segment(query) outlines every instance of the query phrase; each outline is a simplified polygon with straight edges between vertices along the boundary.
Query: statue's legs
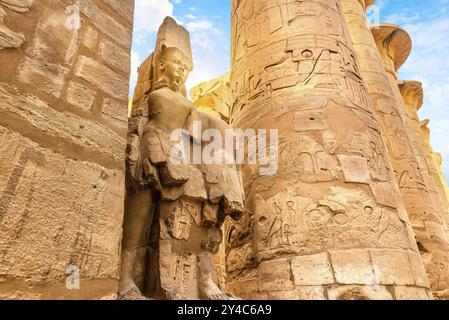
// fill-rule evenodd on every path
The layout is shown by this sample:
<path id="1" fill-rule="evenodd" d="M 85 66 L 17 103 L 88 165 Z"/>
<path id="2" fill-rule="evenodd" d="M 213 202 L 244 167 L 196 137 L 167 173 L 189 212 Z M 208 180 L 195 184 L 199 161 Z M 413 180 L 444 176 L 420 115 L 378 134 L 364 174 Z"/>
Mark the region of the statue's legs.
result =
<path id="1" fill-rule="evenodd" d="M 147 232 L 151 226 L 153 219 L 154 211 L 153 194 L 150 189 L 145 189 L 135 193 L 128 193 L 126 197 L 125 204 L 124 230 L 122 244 L 121 270 L 119 292 L 121 296 L 130 295 L 142 295 L 134 280 L 134 268 L 136 261 L 137 249 L 148 244 L 146 237 Z"/>
<path id="2" fill-rule="evenodd" d="M 211 300 L 228 300 L 230 299 L 218 286 L 214 280 L 215 268 L 213 257 L 212 253 L 204 251 L 198 255 L 198 263 L 200 274 L 200 289 L 202 290 L 203 296 Z"/>
<path id="3" fill-rule="evenodd" d="M 212 219 L 215 224 L 211 225 L 206 219 L 210 220 L 212 212 L 208 211 L 206 215 L 203 211 L 203 203 L 185 198 L 174 201 L 161 201 L 158 219 L 159 228 L 154 229 L 159 234 L 153 240 L 150 260 L 156 262 L 149 278 L 151 296 L 174 300 L 195 300 L 199 299 L 218 300 L 226 300 L 231 299 L 219 287 L 214 264 L 213 255 L 217 251 L 222 239 L 222 235 L 216 219 Z M 214 214 L 218 216 L 218 205 Z"/>

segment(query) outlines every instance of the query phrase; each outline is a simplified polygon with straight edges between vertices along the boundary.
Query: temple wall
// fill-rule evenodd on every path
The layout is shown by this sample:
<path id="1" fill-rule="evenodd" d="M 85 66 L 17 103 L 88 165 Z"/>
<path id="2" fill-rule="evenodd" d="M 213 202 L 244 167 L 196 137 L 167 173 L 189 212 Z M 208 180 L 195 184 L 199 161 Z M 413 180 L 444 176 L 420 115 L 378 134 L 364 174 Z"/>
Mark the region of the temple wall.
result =
<path id="1" fill-rule="evenodd" d="M 130 53 L 132 33 L 134 0 L 90 0 L 74 1 L 78 6 L 72 6 L 73 1 L 51 0 L 1 1 L 0 3 L 0 252 L 0 299 L 16 298 L 35 299 L 62 298 L 95 299 L 113 296 L 117 290 L 124 197 L 124 162 L 127 128 L 128 82 L 130 71 Z M 69 276 L 69 286 L 76 286 L 75 276 L 78 269 L 80 273 L 80 290 L 67 290 L 66 281 Z"/>

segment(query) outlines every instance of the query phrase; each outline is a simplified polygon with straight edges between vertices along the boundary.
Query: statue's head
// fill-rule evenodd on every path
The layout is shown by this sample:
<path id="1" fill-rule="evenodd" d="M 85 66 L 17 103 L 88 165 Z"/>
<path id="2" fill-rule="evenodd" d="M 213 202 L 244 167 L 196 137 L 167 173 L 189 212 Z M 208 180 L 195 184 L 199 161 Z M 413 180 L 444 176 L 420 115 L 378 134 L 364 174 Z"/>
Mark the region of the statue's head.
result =
<path id="1" fill-rule="evenodd" d="M 178 92 L 182 89 L 185 84 L 192 69 L 192 61 L 182 51 L 177 48 L 172 47 L 168 48 L 163 46 L 160 53 L 158 70 L 159 80 L 158 82 L 163 84 L 169 87 L 172 91 Z"/>

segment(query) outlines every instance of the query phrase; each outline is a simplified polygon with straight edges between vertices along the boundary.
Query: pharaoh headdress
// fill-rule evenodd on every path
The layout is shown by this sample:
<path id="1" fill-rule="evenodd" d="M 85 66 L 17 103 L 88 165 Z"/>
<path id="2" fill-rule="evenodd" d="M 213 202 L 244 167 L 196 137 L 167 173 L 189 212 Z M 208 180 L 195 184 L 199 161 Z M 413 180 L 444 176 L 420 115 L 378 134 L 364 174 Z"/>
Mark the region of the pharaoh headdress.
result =
<path id="1" fill-rule="evenodd" d="M 157 39 L 155 50 L 143 63 L 138 70 L 138 81 L 135 90 L 133 100 L 133 106 L 137 104 L 148 94 L 155 90 L 155 83 L 158 78 L 158 67 L 157 67 L 163 47 L 170 48 L 177 48 L 182 51 L 184 55 L 192 61 L 192 53 L 189 32 L 183 27 L 177 24 L 177 23 L 172 17 L 166 17 L 159 29 Z M 186 89 L 183 87 L 183 93 L 186 94 Z"/>

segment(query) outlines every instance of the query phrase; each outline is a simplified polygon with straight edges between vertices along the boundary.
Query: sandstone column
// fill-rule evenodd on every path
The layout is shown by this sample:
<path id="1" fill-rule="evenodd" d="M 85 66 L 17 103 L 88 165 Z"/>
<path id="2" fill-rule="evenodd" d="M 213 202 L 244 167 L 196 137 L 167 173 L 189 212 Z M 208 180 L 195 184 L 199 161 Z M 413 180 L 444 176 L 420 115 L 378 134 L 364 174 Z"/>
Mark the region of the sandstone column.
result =
<path id="1" fill-rule="evenodd" d="M 414 130 L 409 123 L 405 104 L 401 93 L 398 87 L 398 69 L 404 64 L 410 53 L 412 45 L 409 35 L 403 30 L 396 26 L 388 24 L 382 24 L 379 28 L 373 29 L 372 32 L 382 59 L 386 67 L 387 75 L 397 107 L 398 112 L 403 120 L 405 127 L 407 136 L 423 181 L 418 182 L 429 196 L 434 209 L 437 221 L 440 221 L 442 215 L 448 210 L 442 199 L 442 195 L 439 191 L 429 171 L 430 166 L 434 167 L 432 161 L 426 162 L 426 157 L 427 153 L 423 148 L 421 140 L 415 136 Z"/>
<path id="2" fill-rule="evenodd" d="M 397 85 L 397 70 L 407 59 L 411 50 L 411 40 L 407 33 L 396 27 L 390 25 L 373 30 L 377 43 L 367 25 L 365 14 L 365 6 L 368 2 L 353 0 L 342 0 L 343 9 L 351 34 L 355 51 L 361 67 L 363 77 L 366 82 L 371 99 L 374 105 L 375 112 L 380 123 L 403 199 L 412 223 L 421 250 L 432 251 L 436 249 L 447 250 L 448 244 L 443 228 L 442 217 L 444 206 L 435 188 L 432 178 L 425 171 L 425 160 L 420 143 L 412 137 L 405 123 L 406 115 L 405 107 Z M 382 57 L 389 57 L 384 62 Z"/>
<path id="3" fill-rule="evenodd" d="M 425 150 L 428 150 L 431 155 L 438 173 L 438 174 L 446 196 L 447 202 L 449 202 L 449 187 L 447 183 L 447 180 L 443 172 L 442 165 L 443 160 L 441 154 L 434 151 L 430 141 L 430 130 L 428 127 L 430 120 L 427 119 L 420 122 L 420 132 L 422 137 Z"/>
<path id="4" fill-rule="evenodd" d="M 47 0 L 0 1 L 0 251 L 0 299 L 84 299 L 113 298 L 117 290 L 124 201 L 124 162 L 127 128 L 127 108 L 134 1 L 91 0 L 77 1 Z"/>
<path id="5" fill-rule="evenodd" d="M 449 187 L 447 182 L 447 178 L 446 178 L 442 168 L 442 163 L 443 161 L 442 156 L 440 153 L 436 152 L 432 152 L 432 156 L 436 166 L 438 168 L 438 172 L 440 179 L 445 191 L 446 197 L 447 198 L 449 202 Z M 428 145 L 431 147 L 430 142 L 430 140 L 427 140 Z"/>
<path id="6" fill-rule="evenodd" d="M 292 299 L 381 299 L 428 298 L 428 283 L 405 210 L 400 199 L 400 194 L 381 133 L 364 84 L 338 0 L 277 1 L 232 0 L 232 66 L 231 85 L 234 97 L 231 119 L 234 127 L 248 129 L 278 129 L 280 138 L 279 153 L 279 170 L 272 176 L 261 176 L 257 166 L 244 165 L 245 186 L 248 198 L 247 208 L 249 213 L 240 223 L 226 229 L 228 288 L 241 296 L 249 298 Z M 267 151 L 277 151 L 272 145 Z"/>
<path id="7" fill-rule="evenodd" d="M 422 180 L 418 182 L 421 188 L 430 196 L 430 200 L 433 206 L 433 212 L 430 213 L 426 211 L 418 212 L 415 217 L 421 217 L 417 220 L 411 219 L 414 224 L 414 228 L 428 274 L 432 291 L 434 291 L 436 296 L 440 295 L 438 292 L 449 290 L 449 241 L 444 229 L 444 219 L 448 211 L 442 200 L 442 194 L 439 193 L 434 181 L 429 173 L 429 167 L 432 166 L 432 161 L 426 162 L 425 157 L 426 152 L 423 149 L 421 144 L 411 144 Z M 406 107 L 398 86 L 398 71 L 408 56 L 409 51 L 403 49 L 411 46 L 411 40 L 409 36 L 405 31 L 394 25 L 388 24 L 383 24 L 377 29 L 373 29 L 372 32 L 387 72 L 387 77 L 389 81 L 398 110 L 404 122 L 407 123 Z M 408 139 L 412 141 L 410 137 L 414 134 L 409 131 L 407 126 L 405 126 Z M 418 203 L 423 202 L 422 198 L 418 198 Z M 400 187 L 404 186 L 401 180 Z M 404 173 L 400 178 L 404 179 Z"/>
<path id="8" fill-rule="evenodd" d="M 422 83 L 417 81 L 400 81 L 399 87 L 406 109 L 405 123 L 412 140 L 413 144 L 417 146 L 422 151 L 425 161 L 422 161 L 420 167 L 424 169 L 425 176 L 430 176 L 431 178 L 430 184 L 435 186 L 434 193 L 434 197 L 438 197 L 436 201 L 442 201 L 446 212 L 449 207 L 449 203 L 444 186 L 440 177 L 437 165 L 433 158 L 433 151 L 430 142 L 430 130 L 428 135 L 423 134 L 422 124 L 419 119 L 418 112 L 422 108 L 424 97 Z"/>
<path id="9" fill-rule="evenodd" d="M 436 187 L 434 194 L 440 197 L 445 207 L 447 209 L 449 205 L 446 195 L 446 191 L 443 184 L 444 180 L 441 179 L 439 167 L 435 159 L 434 153 L 430 144 L 430 130 L 427 126 L 430 120 L 426 120 L 420 123 L 418 112 L 421 108 L 423 104 L 423 92 L 422 83 L 415 81 L 402 81 L 399 85 L 406 109 L 407 112 L 405 122 L 409 132 L 411 132 L 411 138 L 414 145 L 421 146 L 425 158 L 421 165 L 421 167 L 427 170 L 426 174 L 430 176 Z M 442 224 L 447 235 L 449 238 L 449 212 L 445 211 L 442 216 Z"/>

